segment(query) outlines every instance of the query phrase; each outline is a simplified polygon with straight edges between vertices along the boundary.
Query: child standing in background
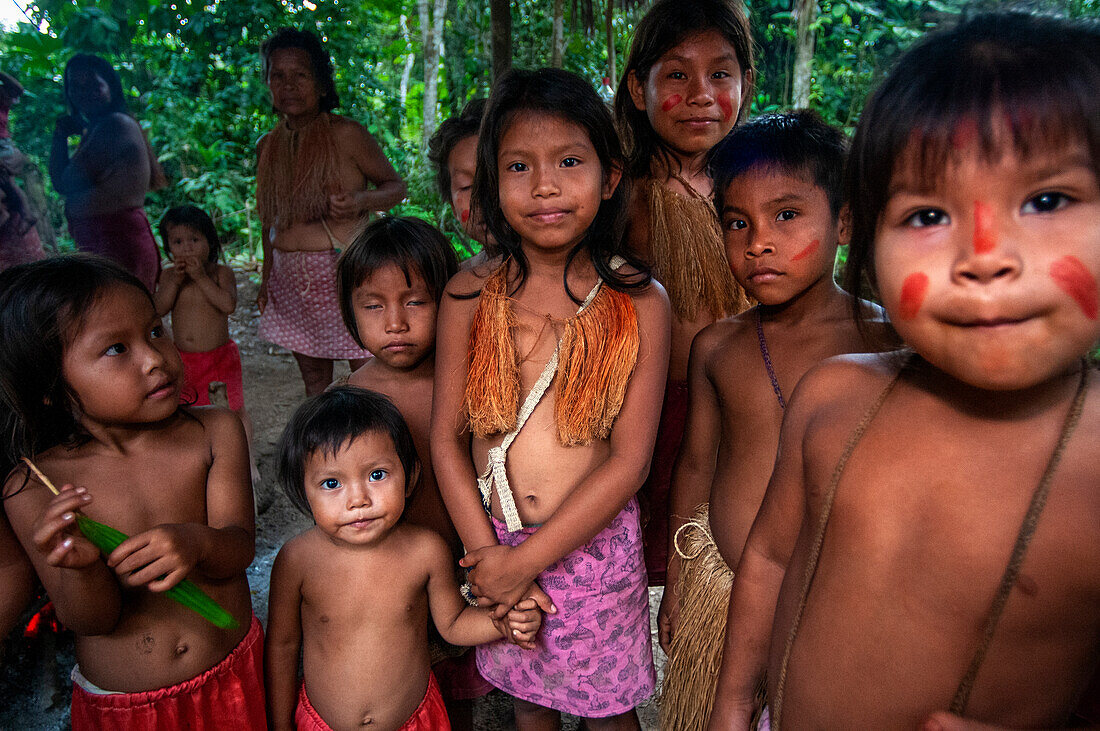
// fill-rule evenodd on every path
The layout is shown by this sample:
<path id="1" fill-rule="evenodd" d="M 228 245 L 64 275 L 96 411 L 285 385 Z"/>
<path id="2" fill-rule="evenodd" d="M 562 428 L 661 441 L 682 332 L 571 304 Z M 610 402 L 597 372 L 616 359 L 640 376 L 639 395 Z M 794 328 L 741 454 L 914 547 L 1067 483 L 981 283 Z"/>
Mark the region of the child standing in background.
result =
<path id="1" fill-rule="evenodd" d="M 355 341 L 374 356 L 348 378 L 347 384 L 383 393 L 395 404 L 408 424 L 422 467 L 419 486 L 407 503 L 405 514 L 409 522 L 432 529 L 448 542 L 455 565 L 463 553 L 461 543 L 440 496 L 430 456 L 430 408 L 435 370 L 436 317 L 438 304 L 449 279 L 459 269 L 452 246 L 439 231 L 421 219 L 409 217 L 383 217 L 367 225 L 343 254 L 337 263 L 337 288 L 344 322 Z M 492 688 L 478 675 L 473 651 L 458 656 L 439 659 L 433 665 L 454 729 L 472 728 L 472 699 L 486 695 Z"/>
<path id="2" fill-rule="evenodd" d="M 162 271 L 154 298 L 158 316 L 171 315 L 172 335 L 184 365 L 184 378 L 180 394 L 181 402 L 195 406 L 210 405 L 209 387 L 212 382 L 225 383 L 229 407 L 240 416 L 251 446 L 253 426 L 244 404 L 241 361 L 237 344 L 230 338 L 228 320 L 236 308 L 237 299 L 235 278 L 232 270 L 221 262 L 220 240 L 213 221 L 203 210 L 187 204 L 167 210 L 158 225 L 164 253 L 173 264 Z M 252 478 L 258 480 L 258 472 L 252 459 Z"/>
<path id="3" fill-rule="evenodd" d="M 486 229 L 483 219 L 472 206 L 472 189 L 477 160 L 476 149 L 479 129 L 486 103 L 486 99 L 474 99 L 466 104 L 459 116 L 443 121 L 429 142 L 428 158 L 436 170 L 438 186 L 443 199 L 451 205 L 454 216 L 459 220 L 467 237 L 478 243 L 482 251 L 492 244 L 492 238 Z M 465 269 L 487 260 L 487 254 L 477 253 L 463 263 Z"/>
<path id="4" fill-rule="evenodd" d="M 860 117 L 846 174 L 853 229 L 846 276 L 853 292 L 868 281 L 909 349 L 890 357 L 867 355 L 832 358 L 804 375 L 786 408 L 775 469 L 736 570 L 712 729 L 747 729 L 757 680 L 767 667 L 770 720 L 776 728 L 959 728 L 963 719 L 995 727 L 1052 728 L 1069 726 L 1100 658 L 1100 450 L 1100 401 L 1092 392 L 1100 379 L 1085 358 L 1100 337 L 1097 279 L 1100 267 L 1100 26 L 1018 14 L 978 16 L 950 30 L 929 35 L 902 56 Z"/>
<path id="5" fill-rule="evenodd" d="M 498 642 L 478 648 L 478 668 L 489 681 L 514 697 L 519 730 L 551 727 L 562 711 L 583 717 L 589 729 L 638 729 L 634 708 L 652 693 L 655 681 L 649 633 L 648 603 L 636 493 L 644 478 L 656 433 L 660 395 L 667 372 L 669 311 L 666 296 L 641 264 L 628 262 L 621 246 L 625 195 L 619 186 L 623 157 L 609 112 L 590 85 L 576 75 L 556 69 L 511 72 L 498 81 L 486 109 L 479 140 L 475 200 L 503 254 L 482 267 L 460 272 L 451 281 L 441 305 L 439 355 L 432 416 L 432 452 L 441 491 L 466 548 L 471 591 L 500 617 L 523 598 L 535 596 L 547 615 L 533 653 Z"/>
<path id="6" fill-rule="evenodd" d="M 627 152 L 626 175 L 635 182 L 627 240 L 631 249 L 652 267 L 653 276 L 666 287 L 673 312 L 669 380 L 666 387 L 656 450 L 642 496 L 649 517 L 645 530 L 647 568 L 651 585 L 664 585 L 667 558 L 668 498 L 673 463 L 680 447 L 687 415 L 688 356 L 693 338 L 702 329 L 718 319 L 738 313 L 748 305 L 743 292 L 733 278 L 724 255 L 717 217 L 710 199 L 713 185 L 705 166 L 706 155 L 747 111 L 754 77 L 751 32 L 740 0 L 659 0 L 639 23 L 613 106 Z"/>
<path id="7" fill-rule="evenodd" d="M 706 327 L 696 338 L 691 349 L 689 423 L 675 470 L 671 498 L 668 579 L 658 616 L 661 643 L 669 654 L 660 706 L 662 731 L 705 728 L 711 707 L 719 667 L 732 573 L 728 566 L 736 565 L 772 472 L 786 400 L 803 374 L 826 357 L 871 349 L 850 315 L 853 301 L 832 279 L 837 244 L 847 242 L 847 213 L 841 210 L 845 139 L 841 132 L 828 126 L 813 112 L 761 116 L 737 128 L 712 151 L 709 164 L 728 257 L 736 279 L 759 306 Z M 865 303 L 860 316 L 881 321 L 881 310 Z"/>
<path id="8" fill-rule="evenodd" d="M 264 728 L 261 624 L 251 615 L 251 598 L 245 572 L 254 555 L 252 495 L 248 477 L 247 446 L 239 418 L 224 409 L 183 407 L 178 403 L 183 366 L 143 283 L 116 264 L 97 256 L 71 255 L 14 267 L 0 275 L 0 383 L 21 385 L 0 390 L 0 423 L 3 427 L 4 510 L 54 604 L 59 620 L 76 634 L 77 667 L 73 671 L 72 725 L 75 730 L 113 728 Z M 187 577 L 242 623 L 223 630 L 163 594 Z M 106 557 L 76 529 L 76 510 L 131 536 Z M 27 455 L 63 490 L 54 498 L 41 481 L 15 465 Z"/>
<path id="9" fill-rule="evenodd" d="M 315 527 L 287 542 L 279 552 L 272 571 L 267 659 L 268 701 L 273 730 L 325 731 L 368 726 L 379 731 L 446 731 L 451 729 L 436 680 L 430 671 L 427 632 L 429 610 L 436 627 L 450 643 L 470 645 L 506 638 L 528 648 L 541 622 L 533 600 L 509 613 L 506 621 L 495 621 L 488 610 L 468 607 L 460 595 L 450 551 L 438 534 L 403 521 L 405 501 L 418 484 L 420 469 L 413 439 L 398 410 L 382 395 L 344 385 L 305 401 L 291 418 L 279 443 L 279 479 L 291 503 L 315 520 Z M 299 652 L 303 652 L 304 680 L 298 685 Z"/>

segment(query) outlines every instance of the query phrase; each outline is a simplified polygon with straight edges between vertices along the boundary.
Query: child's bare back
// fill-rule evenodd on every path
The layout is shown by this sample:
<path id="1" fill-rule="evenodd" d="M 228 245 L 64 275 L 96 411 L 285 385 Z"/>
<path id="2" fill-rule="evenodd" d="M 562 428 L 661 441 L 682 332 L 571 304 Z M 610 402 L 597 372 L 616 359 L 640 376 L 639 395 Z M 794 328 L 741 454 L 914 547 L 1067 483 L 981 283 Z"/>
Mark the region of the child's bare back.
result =
<path id="1" fill-rule="evenodd" d="M 190 535 L 193 527 L 206 526 L 238 535 L 241 552 L 204 556 L 202 538 L 191 536 L 198 564 L 187 576 L 240 622 L 237 629 L 220 630 L 194 612 L 144 586 L 122 589 L 113 613 L 111 597 L 82 595 L 63 569 L 48 565 L 42 552 L 28 551 L 61 617 L 76 633 L 76 653 L 82 675 L 96 685 L 113 691 L 131 692 L 171 686 L 202 673 L 226 657 L 250 629 L 251 601 L 245 570 L 252 559 L 253 521 L 246 446 L 240 422 L 232 412 L 210 408 L 178 410 L 172 418 L 143 432 L 114 451 L 95 440 L 73 448 L 56 446 L 35 458 L 36 465 L 58 486 L 69 484 L 85 489 L 91 498 L 79 511 L 132 537 L 163 525 Z M 23 490 L 24 471 L 16 470 L 5 485 L 5 508 L 24 546 L 32 545 L 34 525 L 54 498 L 34 476 Z M 115 571 L 104 570 L 114 582 Z M 151 540 L 162 538 L 150 532 Z M 108 611 L 98 604 L 106 601 Z"/>

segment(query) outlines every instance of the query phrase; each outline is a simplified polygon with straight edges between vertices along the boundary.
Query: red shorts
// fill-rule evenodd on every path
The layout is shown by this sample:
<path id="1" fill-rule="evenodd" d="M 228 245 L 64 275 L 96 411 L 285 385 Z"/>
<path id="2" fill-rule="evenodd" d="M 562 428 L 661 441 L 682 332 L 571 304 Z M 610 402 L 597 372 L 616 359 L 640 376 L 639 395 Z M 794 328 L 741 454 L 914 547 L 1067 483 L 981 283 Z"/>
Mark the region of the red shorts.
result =
<path id="1" fill-rule="evenodd" d="M 664 586 L 667 570 L 668 547 L 669 497 L 673 467 L 680 448 L 687 419 L 688 397 L 686 381 L 669 380 L 667 384 L 649 476 L 639 492 L 639 501 L 642 505 L 643 525 L 644 557 L 650 586 Z"/>
<path id="2" fill-rule="evenodd" d="M 179 351 L 184 367 L 184 384 L 180 392 L 181 403 L 197 406 L 209 405 L 209 384 L 218 381 L 226 383 L 229 407 L 235 411 L 241 410 L 244 406 L 241 362 L 238 348 L 234 340 L 229 340 L 224 344 L 213 350 L 201 352 Z"/>
<path id="3" fill-rule="evenodd" d="M 254 615 L 249 631 L 236 648 L 218 664 L 196 677 L 170 687 L 135 693 L 92 694 L 74 683 L 71 710 L 73 731 L 100 729 L 116 730 L 137 729 L 141 731 L 187 729 L 226 729 L 267 731 L 263 677 L 263 629 Z"/>
<path id="4" fill-rule="evenodd" d="M 451 727 L 438 684 L 433 674 L 429 673 L 429 680 L 425 695 L 418 707 L 398 731 L 450 731 Z M 300 688 L 297 707 L 295 713 L 295 723 L 298 731 L 333 731 L 316 711 L 308 699 L 303 682 Z"/>

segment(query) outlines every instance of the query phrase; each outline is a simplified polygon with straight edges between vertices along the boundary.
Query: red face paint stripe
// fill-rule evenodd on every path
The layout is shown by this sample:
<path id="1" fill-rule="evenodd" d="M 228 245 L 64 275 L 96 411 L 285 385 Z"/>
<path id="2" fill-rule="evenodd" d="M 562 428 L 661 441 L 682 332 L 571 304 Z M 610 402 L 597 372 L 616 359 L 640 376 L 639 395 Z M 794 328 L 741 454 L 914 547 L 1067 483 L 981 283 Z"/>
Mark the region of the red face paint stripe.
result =
<path id="1" fill-rule="evenodd" d="M 681 95 L 676 95 L 674 94 L 665 100 L 662 105 L 662 111 L 667 112 L 669 111 L 681 103 L 683 99 Z"/>
<path id="2" fill-rule="evenodd" d="M 926 274 L 919 272 L 908 275 L 902 285 L 899 304 L 899 318 L 905 320 L 912 319 L 918 314 L 929 285 L 929 279 Z"/>
<path id="3" fill-rule="evenodd" d="M 734 115 L 733 104 L 730 98 L 726 96 L 718 96 L 716 101 L 723 114 L 723 120 L 728 122 Z"/>
<path id="4" fill-rule="evenodd" d="M 470 216 L 470 211 L 467 209 L 463 209 L 460 214 L 460 219 L 462 223 L 466 223 Z"/>
<path id="5" fill-rule="evenodd" d="M 1100 303 L 1098 299 L 1097 282 L 1095 278 L 1085 265 L 1076 257 L 1068 255 L 1056 261 L 1050 266 L 1050 274 L 1056 284 L 1074 300 L 1088 319 L 1096 320 L 1100 311 Z"/>
<path id="6" fill-rule="evenodd" d="M 974 201 L 974 227 L 973 242 L 974 252 L 978 254 L 990 253 L 995 248 L 996 240 L 993 212 L 990 204 L 980 201 Z"/>
<path id="7" fill-rule="evenodd" d="M 820 241 L 815 239 L 808 245 L 798 253 L 791 257 L 791 261 L 798 261 L 814 254 L 819 249 Z"/>

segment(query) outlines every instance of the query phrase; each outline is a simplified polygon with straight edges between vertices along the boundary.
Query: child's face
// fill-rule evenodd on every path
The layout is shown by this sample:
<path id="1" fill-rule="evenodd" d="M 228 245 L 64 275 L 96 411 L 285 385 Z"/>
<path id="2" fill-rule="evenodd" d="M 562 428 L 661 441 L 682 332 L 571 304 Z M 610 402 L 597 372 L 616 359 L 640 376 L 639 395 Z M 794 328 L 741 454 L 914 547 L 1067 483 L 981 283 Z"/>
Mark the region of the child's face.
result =
<path id="1" fill-rule="evenodd" d="M 146 295 L 135 287 L 119 284 L 107 288 L 83 316 L 79 329 L 65 347 L 62 360 L 62 377 L 78 402 L 74 406 L 77 418 L 86 427 L 97 424 L 105 426 L 156 422 L 171 416 L 177 408 L 182 365 L 179 354 Z"/>
<path id="2" fill-rule="evenodd" d="M 318 450 L 308 456 L 304 469 L 305 495 L 318 528 L 335 540 L 354 545 L 372 545 L 383 539 L 398 522 L 404 510 L 406 496 L 405 475 L 392 439 L 383 432 L 366 432 L 356 437 L 332 455 Z"/>
<path id="3" fill-rule="evenodd" d="M 875 245 L 875 266 L 882 302 L 901 337 L 930 363 L 970 385 L 993 390 L 1011 390 L 1036 385 L 1071 368 L 1099 337 L 1097 276 L 1100 271 L 1100 184 L 1085 146 L 1079 142 L 1032 152 L 1024 158 L 1007 144 L 996 161 L 983 160 L 974 142 L 952 155 L 939 181 L 919 180 L 912 165 L 901 164 L 891 183 L 891 194 L 878 223 Z"/>
<path id="4" fill-rule="evenodd" d="M 838 225 L 824 190 L 809 177 L 775 169 L 755 168 L 733 179 L 724 192 L 723 209 L 720 213 L 727 256 L 734 276 L 750 295 L 766 306 L 785 303 L 826 277 L 831 277 L 838 238 Z"/>
<path id="5" fill-rule="evenodd" d="M 634 107 L 645 112 L 654 131 L 667 145 L 680 154 L 690 156 L 705 152 L 723 139 L 736 123 L 745 88 L 743 74 L 734 47 L 716 30 L 709 30 L 689 37 L 665 53 L 651 69 L 646 79 L 639 79 L 632 73 L 626 78 Z"/>
<path id="6" fill-rule="evenodd" d="M 483 226 L 478 226 L 474 219 L 479 217 L 472 215 L 471 202 L 472 185 L 476 168 L 476 154 L 477 136 L 473 135 L 461 140 L 455 145 L 447 159 L 447 164 L 451 182 L 451 204 L 455 214 L 459 219 L 466 234 L 476 240 L 482 240 L 484 234 Z"/>
<path id="7" fill-rule="evenodd" d="M 275 51 L 270 55 L 266 82 L 270 90 L 273 107 L 279 112 L 290 117 L 308 116 L 319 112 L 320 92 L 308 54 L 303 48 L 283 48 Z"/>
<path id="8" fill-rule="evenodd" d="M 183 224 L 168 227 L 166 235 L 166 244 L 173 260 L 192 257 L 197 259 L 201 263 L 207 261 L 210 250 L 209 243 L 204 235 L 193 227 Z"/>
<path id="9" fill-rule="evenodd" d="M 587 132 L 576 124 L 561 117 L 543 114 L 523 114 L 517 116 L 502 136 L 498 153 L 499 201 L 506 220 L 519 235 L 524 245 L 555 251 L 566 251 L 580 241 L 596 216 L 602 201 L 611 197 L 621 175 L 619 170 L 605 171 Z"/>
<path id="10" fill-rule="evenodd" d="M 400 370 L 412 370 L 434 353 L 437 305 L 422 278 L 416 271 L 410 269 L 408 283 L 401 268 L 393 263 L 377 269 L 355 288 L 351 296 L 356 323 L 361 340 L 374 357 L 389 367 Z"/>
<path id="11" fill-rule="evenodd" d="M 89 116 L 96 116 L 109 108 L 111 101 L 111 92 L 107 81 L 90 69 L 84 68 L 70 72 L 68 87 L 69 98 L 74 107 L 82 114 Z"/>

